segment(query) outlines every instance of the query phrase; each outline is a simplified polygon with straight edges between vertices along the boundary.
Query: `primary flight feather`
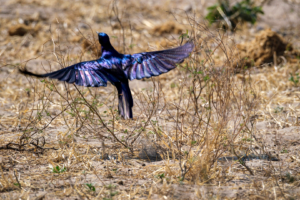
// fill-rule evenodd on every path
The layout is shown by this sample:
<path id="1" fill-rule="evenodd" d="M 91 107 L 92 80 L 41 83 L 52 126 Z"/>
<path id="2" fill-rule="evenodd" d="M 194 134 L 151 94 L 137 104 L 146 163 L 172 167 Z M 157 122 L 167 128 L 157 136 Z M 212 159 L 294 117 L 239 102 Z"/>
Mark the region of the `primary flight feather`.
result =
<path id="1" fill-rule="evenodd" d="M 128 80 L 147 78 L 165 73 L 175 68 L 177 63 L 183 62 L 185 58 L 187 58 L 194 48 L 194 44 L 192 42 L 188 42 L 182 46 L 175 48 L 166 50 L 140 53 L 131 55 L 129 54 L 121 54 L 116 51 L 111 44 L 108 35 L 104 33 L 98 33 L 98 38 L 101 45 L 102 55 L 99 59 L 95 60 L 82 62 L 50 73 L 40 75 L 29 72 L 26 70 L 20 70 L 21 73 L 28 75 L 39 77 L 48 77 L 52 79 L 56 79 L 70 83 L 75 83 L 76 85 L 88 87 L 94 87 L 107 86 L 107 81 L 111 82 L 117 89 L 119 102 L 118 109 L 121 116 L 126 119 L 132 119 L 133 117 L 132 111 L 133 103 L 131 92 L 129 87 Z"/>

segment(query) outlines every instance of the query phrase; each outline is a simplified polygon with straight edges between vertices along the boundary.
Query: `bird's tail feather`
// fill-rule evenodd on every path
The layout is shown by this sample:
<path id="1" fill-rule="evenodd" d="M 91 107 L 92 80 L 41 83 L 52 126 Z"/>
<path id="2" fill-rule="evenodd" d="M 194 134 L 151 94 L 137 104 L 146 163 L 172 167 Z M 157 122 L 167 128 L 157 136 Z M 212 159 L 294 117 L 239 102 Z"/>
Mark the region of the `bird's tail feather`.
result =
<path id="1" fill-rule="evenodd" d="M 131 92 L 129 86 L 128 82 L 124 83 L 122 82 L 120 82 L 115 84 L 116 88 L 117 87 L 118 92 L 119 106 L 118 105 L 119 110 L 119 114 L 125 119 L 132 119 L 133 117 L 132 110 L 133 104 L 133 100 Z"/>
<path id="2" fill-rule="evenodd" d="M 25 75 L 34 76 L 40 78 L 47 77 L 47 74 L 40 74 L 42 75 L 38 74 L 35 74 L 28 71 L 27 71 L 26 67 L 25 69 L 19 69 L 19 71 L 20 73 Z"/>

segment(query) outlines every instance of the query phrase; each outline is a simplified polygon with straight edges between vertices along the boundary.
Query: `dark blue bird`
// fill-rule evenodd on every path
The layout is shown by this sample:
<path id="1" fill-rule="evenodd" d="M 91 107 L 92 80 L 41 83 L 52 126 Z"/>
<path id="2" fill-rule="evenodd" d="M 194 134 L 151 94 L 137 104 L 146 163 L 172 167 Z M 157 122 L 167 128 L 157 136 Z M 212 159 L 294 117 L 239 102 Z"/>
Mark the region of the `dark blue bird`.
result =
<path id="1" fill-rule="evenodd" d="M 133 104 L 132 95 L 129 86 L 128 80 L 147 78 L 165 73 L 175 68 L 177 63 L 182 63 L 186 57 L 187 58 L 194 48 L 194 43 L 189 42 L 182 46 L 176 48 L 160 51 L 147 52 L 130 55 L 131 54 L 121 54 L 116 51 L 111 44 L 108 35 L 104 33 L 98 33 L 98 38 L 101 45 L 102 55 L 99 59 L 95 60 L 82 62 L 50 73 L 40 75 L 31 73 L 26 70 L 20 70 L 21 73 L 38 77 L 48 77 L 52 79 L 56 79 L 70 83 L 75 83 L 76 85 L 88 87 L 94 87 L 107 86 L 107 81 L 111 82 L 117 89 L 119 102 L 118 109 L 121 116 L 126 119 L 130 119 L 133 118 L 132 110 Z"/>

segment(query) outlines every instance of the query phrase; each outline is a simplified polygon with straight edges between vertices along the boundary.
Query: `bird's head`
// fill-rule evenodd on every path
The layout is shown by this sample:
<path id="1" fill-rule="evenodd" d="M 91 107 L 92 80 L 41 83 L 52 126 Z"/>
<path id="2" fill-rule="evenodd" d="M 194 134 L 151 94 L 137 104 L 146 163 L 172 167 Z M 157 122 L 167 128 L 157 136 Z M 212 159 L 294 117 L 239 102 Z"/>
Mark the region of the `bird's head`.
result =
<path id="1" fill-rule="evenodd" d="M 103 46 L 110 44 L 109 37 L 106 33 L 101 32 L 97 32 L 99 41 L 99 43 Z"/>

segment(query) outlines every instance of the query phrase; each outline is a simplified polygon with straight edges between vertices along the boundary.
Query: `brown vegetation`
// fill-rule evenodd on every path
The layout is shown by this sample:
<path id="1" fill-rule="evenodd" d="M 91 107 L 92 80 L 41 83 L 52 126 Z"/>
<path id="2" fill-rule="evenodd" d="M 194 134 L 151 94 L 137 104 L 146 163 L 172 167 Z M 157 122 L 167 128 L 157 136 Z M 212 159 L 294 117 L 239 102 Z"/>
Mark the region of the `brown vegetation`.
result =
<path id="1" fill-rule="evenodd" d="M 166 9 L 173 4 L 169 2 L 160 2 L 160 6 L 152 6 L 153 2 L 144 2 L 79 1 L 75 3 L 56 1 L 12 1 L 13 10 L 8 2 L 1 9 L 13 14 L 14 9 L 20 8 L 18 18 L 8 14 L 7 18 L 0 18 L 2 37 L 0 43 L 0 197 L 6 199 L 196 199 L 299 199 L 300 167 L 299 119 L 300 115 L 299 70 L 300 60 L 294 55 L 292 64 L 282 52 L 286 50 L 286 41 L 293 44 L 293 49 L 300 49 L 295 39 L 286 39 L 268 30 L 262 32 L 250 46 L 245 47 L 241 56 L 251 56 L 261 64 L 272 61 L 272 49 L 276 49 L 276 56 L 282 56 L 287 62 L 270 63 L 271 67 L 249 68 L 237 74 L 225 64 L 241 58 L 235 55 L 236 43 L 242 43 L 239 37 L 250 33 L 247 29 L 234 35 L 207 27 L 200 16 L 181 11 L 170 14 L 162 13 L 161 6 Z M 97 58 L 100 48 L 95 37 L 96 31 L 108 33 L 114 46 L 123 52 L 130 53 L 157 50 L 165 46 L 177 46 L 191 39 L 195 42 L 195 50 L 187 60 L 169 73 L 142 81 L 130 82 L 134 99 L 134 120 L 123 120 L 117 113 L 117 97 L 113 87 L 99 88 L 86 88 L 47 79 L 38 79 L 20 75 L 17 70 L 24 67 L 33 72 L 40 73 L 52 71 L 78 62 Z M 29 32 L 21 37 L 11 37 L 7 31 L 22 19 L 30 19 L 32 14 L 41 9 L 46 17 L 36 19 L 42 24 L 36 35 Z M 175 28 L 157 29 L 157 36 L 153 32 L 153 24 L 164 26 L 170 22 L 186 27 L 181 30 Z M 35 27 L 36 20 L 27 20 L 30 27 Z M 29 13 L 21 13 L 27 9 L 35 10 Z M 180 33 L 185 33 L 188 28 L 188 38 Z"/>
<path id="2" fill-rule="evenodd" d="M 173 21 L 169 21 L 165 23 L 164 24 L 158 25 L 153 28 L 151 32 L 153 34 L 159 36 L 166 34 L 172 34 L 170 33 L 177 34 L 182 34 L 180 33 L 184 32 L 184 28 L 179 24 Z"/>
<path id="3" fill-rule="evenodd" d="M 256 66 L 260 66 L 263 64 L 272 62 L 277 59 L 277 57 L 284 55 L 284 52 L 293 50 L 292 45 L 284 40 L 280 35 L 270 29 L 266 29 L 258 33 L 255 37 L 255 39 L 250 42 L 243 43 L 237 45 L 238 52 L 238 56 L 240 56 L 244 61 L 244 65 L 250 67 L 254 65 Z"/>
<path id="4" fill-rule="evenodd" d="M 23 24 L 17 24 L 19 25 L 11 26 L 9 30 L 9 32 L 8 30 L 10 36 L 15 36 L 15 35 L 19 36 L 23 36 L 27 33 L 31 31 L 31 28 L 30 27 Z"/>

